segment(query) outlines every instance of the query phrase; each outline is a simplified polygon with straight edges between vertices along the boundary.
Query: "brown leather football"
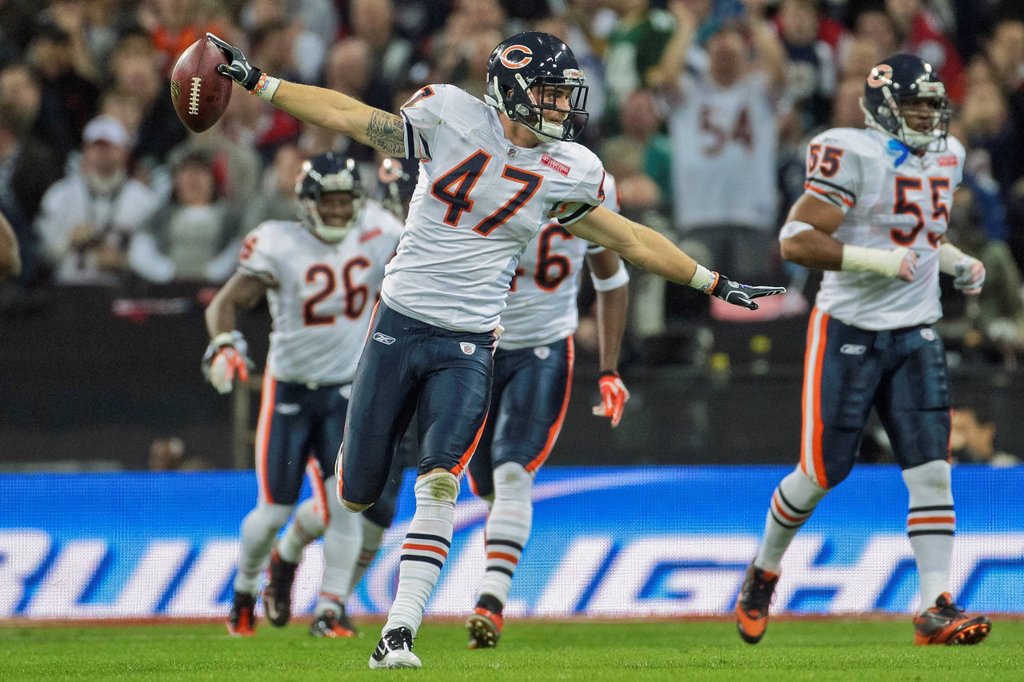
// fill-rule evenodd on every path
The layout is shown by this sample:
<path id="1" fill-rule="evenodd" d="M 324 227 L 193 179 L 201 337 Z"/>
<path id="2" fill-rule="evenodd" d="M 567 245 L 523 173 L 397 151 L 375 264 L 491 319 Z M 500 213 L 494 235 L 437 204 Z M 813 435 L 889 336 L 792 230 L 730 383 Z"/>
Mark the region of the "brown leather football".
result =
<path id="1" fill-rule="evenodd" d="M 230 100 L 233 83 L 231 79 L 218 73 L 216 69 L 219 64 L 227 64 L 229 59 L 210 41 L 204 36 L 187 48 L 177 60 L 170 74 L 170 91 L 173 104 L 179 117 L 187 127 L 196 132 L 203 132 L 216 123 L 227 107 Z"/>

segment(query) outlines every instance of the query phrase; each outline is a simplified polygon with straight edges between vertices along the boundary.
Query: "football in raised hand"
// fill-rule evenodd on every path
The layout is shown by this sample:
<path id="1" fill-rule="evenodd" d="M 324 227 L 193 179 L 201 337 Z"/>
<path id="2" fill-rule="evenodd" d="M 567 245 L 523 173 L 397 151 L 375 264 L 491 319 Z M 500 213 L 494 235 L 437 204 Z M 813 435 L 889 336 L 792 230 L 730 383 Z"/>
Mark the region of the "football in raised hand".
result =
<path id="1" fill-rule="evenodd" d="M 170 74 L 170 93 L 175 110 L 182 122 L 190 129 L 196 132 L 203 132 L 216 123 L 227 107 L 230 100 L 233 80 L 216 72 L 218 65 L 227 63 L 227 57 L 208 39 L 204 36 L 192 44 L 179 57 Z"/>

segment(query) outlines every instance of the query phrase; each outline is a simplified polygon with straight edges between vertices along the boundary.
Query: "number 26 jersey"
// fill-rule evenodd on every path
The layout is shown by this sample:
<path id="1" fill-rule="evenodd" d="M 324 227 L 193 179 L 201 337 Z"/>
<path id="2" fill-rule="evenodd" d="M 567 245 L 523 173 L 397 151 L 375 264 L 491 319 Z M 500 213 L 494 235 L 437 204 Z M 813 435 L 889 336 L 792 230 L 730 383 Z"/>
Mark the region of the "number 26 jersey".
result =
<path id="1" fill-rule="evenodd" d="M 900 246 L 913 250 L 920 257 L 913 283 L 868 272 L 825 271 L 815 306 L 845 323 L 867 330 L 886 330 L 936 322 L 941 316 L 938 261 L 938 249 L 946 231 L 954 194 L 962 179 L 965 150 L 959 141 L 949 136 L 947 150 L 916 155 L 896 140 L 878 131 L 842 128 L 825 131 L 812 140 L 807 151 L 805 191 L 842 209 L 846 216 L 833 236 L 845 244 L 888 250 Z"/>
<path id="2" fill-rule="evenodd" d="M 515 146 L 506 138 L 496 110 L 451 84 L 424 86 L 401 110 L 406 126 L 406 154 L 420 159 L 419 179 L 411 202 L 405 230 L 394 259 L 388 264 L 381 297 L 387 305 L 401 313 L 439 327 L 456 331 L 487 332 L 497 327 L 508 290 L 525 245 L 551 218 L 569 226 L 603 201 L 604 169 L 595 155 L 580 144 L 556 141 L 529 148 Z"/>

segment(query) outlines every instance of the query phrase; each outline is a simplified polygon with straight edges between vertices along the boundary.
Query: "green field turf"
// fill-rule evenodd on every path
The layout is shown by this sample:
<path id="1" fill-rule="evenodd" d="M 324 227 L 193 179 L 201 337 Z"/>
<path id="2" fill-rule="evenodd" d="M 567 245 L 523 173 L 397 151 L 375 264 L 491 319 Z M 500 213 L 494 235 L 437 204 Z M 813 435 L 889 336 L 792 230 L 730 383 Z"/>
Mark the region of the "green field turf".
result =
<path id="1" fill-rule="evenodd" d="M 755 647 L 742 643 L 728 621 L 512 622 L 497 650 L 466 651 L 464 630 L 459 623 L 427 621 L 414 648 L 424 662 L 423 670 L 368 671 L 366 661 L 376 642 L 379 625 L 366 625 L 364 637 L 353 640 L 315 640 L 300 621 L 278 630 L 261 623 L 256 638 L 230 639 L 221 623 L 114 626 L 23 626 L 10 623 L 0 626 L 0 680 L 292 680 L 303 681 L 395 678 L 426 680 L 698 680 L 1024 680 L 1024 620 L 997 620 L 987 641 L 975 647 L 913 647 L 910 624 L 902 620 L 797 620 L 774 621 L 764 641 Z"/>

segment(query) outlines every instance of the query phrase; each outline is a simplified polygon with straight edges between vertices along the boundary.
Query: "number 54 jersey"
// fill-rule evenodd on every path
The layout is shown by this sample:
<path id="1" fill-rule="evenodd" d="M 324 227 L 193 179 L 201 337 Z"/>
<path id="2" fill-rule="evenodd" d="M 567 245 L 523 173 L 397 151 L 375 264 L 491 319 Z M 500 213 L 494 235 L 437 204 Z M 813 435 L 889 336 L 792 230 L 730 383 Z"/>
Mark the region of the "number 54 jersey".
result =
<path id="1" fill-rule="evenodd" d="M 267 221 L 256 228 L 246 237 L 240 256 L 239 271 L 268 283 L 267 297 L 273 322 L 268 357 L 268 368 L 272 376 L 281 381 L 322 384 L 346 384 L 352 381 L 378 295 L 386 263 L 393 255 L 402 231 L 402 223 L 377 203 L 367 200 L 357 223 L 340 243 L 332 244 L 320 240 L 299 222 Z"/>
<path id="2" fill-rule="evenodd" d="M 490 332 L 498 325 L 508 288 L 526 243 L 551 219 L 568 226 L 602 202 L 604 170 L 596 156 L 580 144 L 556 141 L 529 148 L 515 146 L 506 138 L 496 110 L 466 92 L 452 85 L 432 85 L 422 88 L 401 110 L 406 126 L 406 154 L 420 159 L 419 175 L 398 253 L 388 266 L 381 299 L 397 312 L 445 329 L 477 333 Z"/>
<path id="3" fill-rule="evenodd" d="M 962 179 L 965 150 L 959 141 L 949 136 L 947 150 L 916 155 L 896 140 L 878 131 L 841 128 L 826 131 L 813 139 L 807 149 L 805 191 L 840 208 L 846 215 L 834 237 L 846 244 L 889 250 L 901 246 L 912 250 L 920 257 L 913 283 L 866 272 L 825 271 L 815 306 L 845 323 L 867 330 L 886 330 L 936 322 L 941 316 L 938 259 L 938 249 L 946 231 L 954 194 Z"/>

